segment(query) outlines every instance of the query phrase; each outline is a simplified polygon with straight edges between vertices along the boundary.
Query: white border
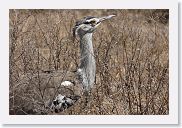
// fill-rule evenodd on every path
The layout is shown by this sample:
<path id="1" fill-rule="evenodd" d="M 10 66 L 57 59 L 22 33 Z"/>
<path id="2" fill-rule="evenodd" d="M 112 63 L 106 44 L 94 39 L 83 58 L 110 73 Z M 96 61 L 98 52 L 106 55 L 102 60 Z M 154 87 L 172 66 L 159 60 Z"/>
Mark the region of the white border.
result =
<path id="1" fill-rule="evenodd" d="M 0 32 L 1 40 L 0 53 L 1 61 L 0 65 L 1 77 L 0 76 L 1 81 L 0 86 L 1 86 L 0 93 L 1 108 L 0 111 L 1 121 L 5 124 L 178 124 L 178 14 L 178 6 L 177 1 L 173 0 L 168 1 L 164 0 L 111 0 L 94 0 L 90 1 L 82 0 L 63 0 L 65 1 L 57 0 L 30 0 L 32 1 L 24 0 L 8 0 L 1 2 L 0 9 L 1 7 L 0 16 Z M 9 115 L 9 71 L 9 50 L 8 52 L 9 46 L 9 9 L 81 9 L 79 8 L 86 9 L 170 9 L 169 32 L 169 66 L 170 70 L 169 88 L 170 92 L 169 93 L 169 115 L 113 115 L 109 116 L 103 115 L 99 116 L 99 115 L 46 115 L 35 115 L 31 116 L 15 115 Z"/>

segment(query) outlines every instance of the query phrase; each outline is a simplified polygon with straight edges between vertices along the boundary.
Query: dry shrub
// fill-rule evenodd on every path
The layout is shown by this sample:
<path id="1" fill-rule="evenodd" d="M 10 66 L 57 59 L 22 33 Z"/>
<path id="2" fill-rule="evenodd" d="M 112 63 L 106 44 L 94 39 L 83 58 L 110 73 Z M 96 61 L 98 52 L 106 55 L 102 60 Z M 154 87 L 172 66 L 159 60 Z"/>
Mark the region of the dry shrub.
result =
<path id="1" fill-rule="evenodd" d="M 113 14 L 118 15 L 111 20 L 103 23 L 94 33 L 94 46 L 97 69 L 95 85 L 91 92 L 90 101 L 86 107 L 84 103 L 84 96 L 73 106 L 58 114 L 89 114 L 104 115 L 108 114 L 127 115 L 143 114 L 148 115 L 164 115 L 169 114 L 169 64 L 168 60 L 169 34 L 168 32 L 169 28 L 168 22 L 169 10 L 10 10 L 9 18 L 10 28 L 10 41 L 9 45 L 10 53 L 10 83 L 9 88 L 10 114 L 53 114 L 47 105 L 47 101 L 52 100 L 58 93 L 59 84 L 67 77 L 67 72 L 74 70 L 79 66 L 79 41 L 72 38 L 72 28 L 77 20 L 89 15 L 98 16 L 103 16 Z M 40 76 L 42 72 L 50 72 L 55 71 L 59 72 L 58 76 L 44 77 Z"/>

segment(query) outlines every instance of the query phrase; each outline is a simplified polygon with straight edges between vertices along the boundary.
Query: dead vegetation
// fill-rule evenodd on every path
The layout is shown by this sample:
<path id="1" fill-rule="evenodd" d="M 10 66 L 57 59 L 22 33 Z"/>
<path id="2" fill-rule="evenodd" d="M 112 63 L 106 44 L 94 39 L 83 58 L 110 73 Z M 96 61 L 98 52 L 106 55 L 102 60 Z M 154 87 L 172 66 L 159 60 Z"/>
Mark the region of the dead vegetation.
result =
<path id="1" fill-rule="evenodd" d="M 111 20 L 102 24 L 94 33 L 93 39 L 97 70 L 96 77 L 96 82 L 91 95 L 89 105 L 85 107 L 83 102 L 84 96 L 73 106 L 59 114 L 73 114 L 84 115 L 86 114 L 103 115 L 164 115 L 169 114 L 169 60 L 168 56 L 169 44 L 169 27 L 168 22 L 169 14 L 168 10 L 10 10 L 9 17 L 9 38 L 9 71 L 10 75 L 9 80 L 9 94 L 10 114 L 53 114 L 47 105 L 48 100 L 53 100 L 59 91 L 59 84 L 65 79 L 73 79 L 67 77 L 70 71 L 75 70 L 79 63 L 79 40 L 74 41 L 72 35 L 72 28 L 77 20 L 89 15 L 96 16 L 103 16 L 113 14 L 118 15 Z M 43 72 L 48 74 L 44 77 L 41 76 Z M 51 75 L 52 71 L 58 74 Z"/>

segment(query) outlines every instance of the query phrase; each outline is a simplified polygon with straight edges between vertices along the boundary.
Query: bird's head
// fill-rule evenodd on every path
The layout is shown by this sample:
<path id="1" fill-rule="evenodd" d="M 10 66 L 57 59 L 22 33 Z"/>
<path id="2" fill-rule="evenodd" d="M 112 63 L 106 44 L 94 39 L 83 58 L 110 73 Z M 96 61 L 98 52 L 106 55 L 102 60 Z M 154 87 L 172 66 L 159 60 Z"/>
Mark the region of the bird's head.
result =
<path id="1" fill-rule="evenodd" d="M 73 29 L 73 37 L 76 37 L 76 35 L 81 36 L 82 36 L 88 33 L 92 33 L 100 24 L 102 22 L 108 19 L 110 19 L 116 15 L 110 15 L 108 16 L 101 17 L 99 18 L 90 16 L 86 17 L 85 17 L 79 21 L 77 21 L 75 27 Z"/>

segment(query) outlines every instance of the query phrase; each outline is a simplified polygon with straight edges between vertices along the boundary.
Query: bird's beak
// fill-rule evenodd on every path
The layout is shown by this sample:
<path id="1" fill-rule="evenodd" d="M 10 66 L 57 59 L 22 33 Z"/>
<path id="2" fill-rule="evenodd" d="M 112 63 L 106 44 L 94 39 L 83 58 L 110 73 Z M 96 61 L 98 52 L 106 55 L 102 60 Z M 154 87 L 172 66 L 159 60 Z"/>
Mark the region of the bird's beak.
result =
<path id="1" fill-rule="evenodd" d="M 108 15 L 110 16 L 106 16 L 99 18 L 99 22 L 101 22 L 112 18 L 113 17 L 117 16 L 115 15 Z"/>
<path id="2" fill-rule="evenodd" d="M 101 22 L 112 18 L 113 17 L 117 15 L 108 15 L 110 16 L 106 16 L 99 18 L 97 22 L 96 23 L 95 28 L 97 28 L 100 24 Z"/>

